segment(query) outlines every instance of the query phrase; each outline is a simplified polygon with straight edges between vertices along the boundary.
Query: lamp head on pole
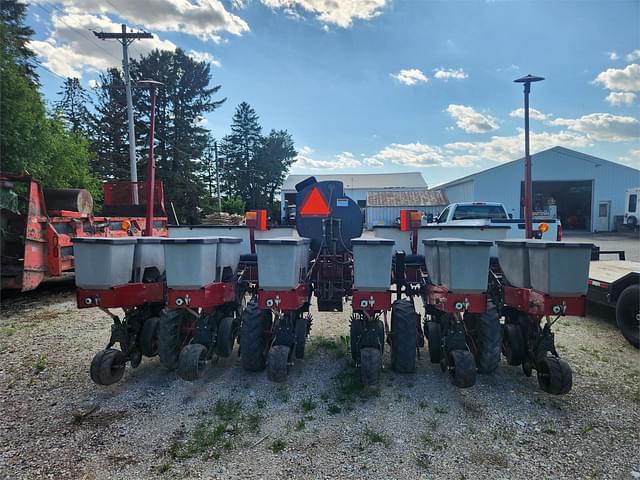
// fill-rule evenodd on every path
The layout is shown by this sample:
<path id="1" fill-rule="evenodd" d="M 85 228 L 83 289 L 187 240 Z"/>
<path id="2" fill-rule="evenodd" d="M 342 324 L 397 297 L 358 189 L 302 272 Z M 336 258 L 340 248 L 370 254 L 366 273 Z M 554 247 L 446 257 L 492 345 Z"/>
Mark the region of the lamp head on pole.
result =
<path id="1" fill-rule="evenodd" d="M 140 86 L 149 88 L 150 87 L 160 87 L 165 85 L 161 82 L 149 79 L 145 79 L 147 80 L 141 80 L 136 83 Z"/>
<path id="2" fill-rule="evenodd" d="M 516 83 L 531 83 L 540 81 L 544 80 L 544 77 L 535 76 L 533 75 L 529 74 L 527 75 L 522 77 L 515 80 L 513 81 Z"/>

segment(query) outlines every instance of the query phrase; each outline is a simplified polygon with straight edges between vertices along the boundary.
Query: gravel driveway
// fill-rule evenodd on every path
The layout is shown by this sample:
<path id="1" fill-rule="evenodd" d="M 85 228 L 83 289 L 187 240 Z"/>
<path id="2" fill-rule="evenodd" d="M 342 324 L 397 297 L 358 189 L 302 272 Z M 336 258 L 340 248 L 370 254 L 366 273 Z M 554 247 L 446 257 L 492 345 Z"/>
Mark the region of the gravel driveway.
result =
<path id="1" fill-rule="evenodd" d="M 286 384 L 269 383 L 264 372 L 255 375 L 242 370 L 237 354 L 210 367 L 202 380 L 189 384 L 161 367 L 157 358 L 145 359 L 137 370 L 128 369 L 119 385 L 98 387 L 89 380 L 88 367 L 94 353 L 105 346 L 111 320 L 99 310 L 76 310 L 71 287 L 6 300 L 0 321 L 0 476 L 10 479 L 26 478 L 162 478 L 278 479 L 289 478 L 461 478 L 640 478 L 640 354 L 621 337 L 607 311 L 590 311 L 588 318 L 563 318 L 556 330 L 559 350 L 574 368 L 574 389 L 568 396 L 552 397 L 539 390 L 535 378 L 525 378 L 520 369 L 503 364 L 493 376 L 479 376 L 477 386 L 463 391 L 452 386 L 422 349 L 416 374 L 399 375 L 385 368 L 379 388 L 362 389 L 347 354 L 348 313 L 337 314 L 315 313 L 306 359 L 293 366 Z"/>

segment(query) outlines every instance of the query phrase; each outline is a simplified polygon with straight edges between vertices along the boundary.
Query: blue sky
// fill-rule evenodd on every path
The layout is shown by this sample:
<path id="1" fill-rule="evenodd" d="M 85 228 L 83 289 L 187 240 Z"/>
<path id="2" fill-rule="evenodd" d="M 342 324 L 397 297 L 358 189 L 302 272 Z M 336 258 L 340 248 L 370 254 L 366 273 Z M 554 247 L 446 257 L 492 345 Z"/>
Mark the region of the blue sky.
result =
<path id="1" fill-rule="evenodd" d="M 219 95 L 228 99 L 224 106 L 204 119 L 217 138 L 226 134 L 236 105 L 245 100 L 255 108 L 265 129 L 285 128 L 291 131 L 300 155 L 294 173 L 421 171 L 430 186 L 522 156 L 522 87 L 512 80 L 529 72 L 546 77 L 546 81 L 532 85 L 532 151 L 560 145 L 633 166 L 640 167 L 640 97 L 640 1 L 451 1 L 357 0 L 333 2 L 328 0 L 64 0 L 60 1 L 36 0 L 30 6 L 28 22 L 37 32 L 32 46 L 45 66 L 41 73 L 46 98 L 53 101 L 64 76 L 79 75 L 86 86 L 92 85 L 100 70 L 120 62 L 121 49 L 117 43 L 98 41 L 89 30 L 118 31 L 120 22 L 155 33 L 154 40 L 135 42 L 132 57 L 153 48 L 181 48 L 197 58 L 212 62 L 213 83 L 223 85 Z"/>

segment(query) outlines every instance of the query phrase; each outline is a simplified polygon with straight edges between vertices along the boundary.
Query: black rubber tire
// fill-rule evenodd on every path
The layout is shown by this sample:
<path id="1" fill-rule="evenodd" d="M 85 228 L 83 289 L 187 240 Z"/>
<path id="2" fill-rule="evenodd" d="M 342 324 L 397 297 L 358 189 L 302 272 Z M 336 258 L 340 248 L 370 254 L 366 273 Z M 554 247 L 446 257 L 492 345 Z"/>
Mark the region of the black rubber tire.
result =
<path id="1" fill-rule="evenodd" d="M 640 285 L 632 285 L 625 288 L 620 295 L 616 303 L 616 318 L 617 324 L 626 340 L 636 348 L 640 348 Z"/>
<path id="2" fill-rule="evenodd" d="M 505 324 L 504 327 L 502 345 L 502 351 L 509 365 L 513 366 L 517 366 L 522 364 L 526 357 L 526 349 L 521 327 L 516 324 Z"/>
<path id="3" fill-rule="evenodd" d="M 126 366 L 126 359 L 124 355 L 120 350 L 110 348 L 98 352 L 92 360 L 90 368 L 90 375 L 92 380 L 97 384 L 107 386 L 118 382 L 123 376 Z"/>
<path id="4" fill-rule="evenodd" d="M 232 352 L 234 344 L 234 319 L 231 317 L 224 317 L 219 321 L 217 333 L 215 349 L 218 356 L 225 358 L 229 357 Z"/>
<path id="5" fill-rule="evenodd" d="M 376 348 L 366 347 L 361 349 L 360 350 L 360 369 L 361 383 L 366 386 L 378 384 L 380 380 L 382 365 L 382 354 L 380 350 Z"/>
<path id="6" fill-rule="evenodd" d="M 242 319 L 240 339 L 240 353 L 242 364 L 244 369 L 250 371 L 260 371 L 265 368 L 266 360 L 266 355 L 267 339 L 265 335 L 267 324 L 264 312 L 258 308 L 257 302 L 252 300 L 244 310 Z"/>
<path id="7" fill-rule="evenodd" d="M 205 346 L 195 343 L 187 345 L 180 352 L 177 370 L 178 375 L 184 380 L 189 381 L 194 381 L 201 378 L 206 368 L 208 354 Z"/>
<path id="8" fill-rule="evenodd" d="M 415 371 L 416 363 L 417 327 L 416 329 L 417 314 L 413 305 L 408 299 L 399 299 L 394 302 L 391 313 L 391 365 L 393 370 L 398 373 L 411 373 Z"/>
<path id="9" fill-rule="evenodd" d="M 152 357 L 158 355 L 158 330 L 160 322 L 160 317 L 152 316 L 145 320 L 139 335 L 139 344 L 140 350 L 145 357 Z"/>
<path id="10" fill-rule="evenodd" d="M 288 361 L 290 350 L 289 346 L 281 345 L 273 345 L 268 352 L 267 367 L 267 376 L 270 381 L 277 382 L 283 382 L 286 380 L 288 373 Z"/>
<path id="11" fill-rule="evenodd" d="M 308 323 L 306 317 L 300 317 L 296 319 L 295 330 L 295 357 L 298 359 L 303 359 L 304 357 L 306 343 Z"/>
<path id="12" fill-rule="evenodd" d="M 485 313 L 472 315 L 471 321 L 473 325 L 475 348 L 474 355 L 478 372 L 482 374 L 491 374 L 498 368 L 501 356 L 502 338 L 502 330 L 496 306 L 492 302 L 488 302 Z M 468 316 L 464 315 L 465 323 L 467 323 Z"/>
<path id="13" fill-rule="evenodd" d="M 442 356 L 442 337 L 440 325 L 434 321 L 425 322 L 425 335 L 428 341 L 428 349 L 431 363 L 437 364 L 441 362 Z"/>
<path id="14" fill-rule="evenodd" d="M 183 322 L 188 321 L 187 315 L 192 315 L 188 312 L 179 310 L 164 310 L 161 315 L 158 331 L 158 351 L 162 365 L 169 370 L 175 370 L 178 366 L 179 358 L 185 339 L 181 339 L 181 331 L 183 326 Z"/>
<path id="15" fill-rule="evenodd" d="M 473 355 L 471 352 L 464 350 L 454 350 L 449 353 L 448 358 L 447 366 L 452 384 L 460 388 L 469 388 L 476 384 L 476 363 Z"/>
<path id="16" fill-rule="evenodd" d="M 547 393 L 555 395 L 560 395 L 569 393 L 572 387 L 572 372 L 571 368 L 567 362 L 560 358 L 548 355 L 540 362 L 536 364 L 537 377 L 540 388 Z"/>

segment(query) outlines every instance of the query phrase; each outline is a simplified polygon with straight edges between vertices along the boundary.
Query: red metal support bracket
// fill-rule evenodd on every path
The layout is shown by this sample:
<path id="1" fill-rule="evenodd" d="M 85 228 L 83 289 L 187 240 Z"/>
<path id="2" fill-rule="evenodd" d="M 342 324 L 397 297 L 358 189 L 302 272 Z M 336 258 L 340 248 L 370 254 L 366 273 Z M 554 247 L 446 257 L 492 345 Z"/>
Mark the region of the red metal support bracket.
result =
<path id="1" fill-rule="evenodd" d="M 208 309 L 216 307 L 235 300 L 236 283 L 232 282 L 225 283 L 219 282 L 215 282 L 197 289 L 176 289 L 168 288 L 167 306 L 171 308 L 199 308 Z"/>
<path id="2" fill-rule="evenodd" d="M 302 307 L 308 300 L 308 292 L 306 284 L 298 284 L 296 288 L 286 291 L 275 291 L 259 290 L 258 295 L 258 304 L 259 308 L 264 310 L 271 309 L 276 309 L 282 311 L 295 311 Z"/>
<path id="3" fill-rule="evenodd" d="M 487 297 L 485 293 L 455 293 L 448 291 L 445 287 L 434 285 L 427 285 L 427 289 L 426 293 L 427 303 L 442 311 L 449 313 L 475 313 L 480 314 L 485 313 L 486 309 Z"/>
<path id="4" fill-rule="evenodd" d="M 385 311 L 389 311 L 391 308 L 391 292 L 387 290 L 385 291 L 363 291 L 353 290 L 352 295 L 352 307 L 353 311 L 370 313 Z"/>
<path id="5" fill-rule="evenodd" d="M 586 309 L 586 296 L 553 296 L 542 293 L 532 289 L 509 287 L 504 287 L 504 304 L 529 315 L 538 317 L 563 315 L 576 316 L 584 316 Z"/>
<path id="6" fill-rule="evenodd" d="M 161 281 L 156 283 L 131 283 L 120 285 L 107 289 L 77 289 L 77 304 L 78 308 L 88 308 L 97 307 L 108 308 L 131 307 L 141 305 L 147 303 L 162 302 L 164 299 L 164 285 Z"/>

